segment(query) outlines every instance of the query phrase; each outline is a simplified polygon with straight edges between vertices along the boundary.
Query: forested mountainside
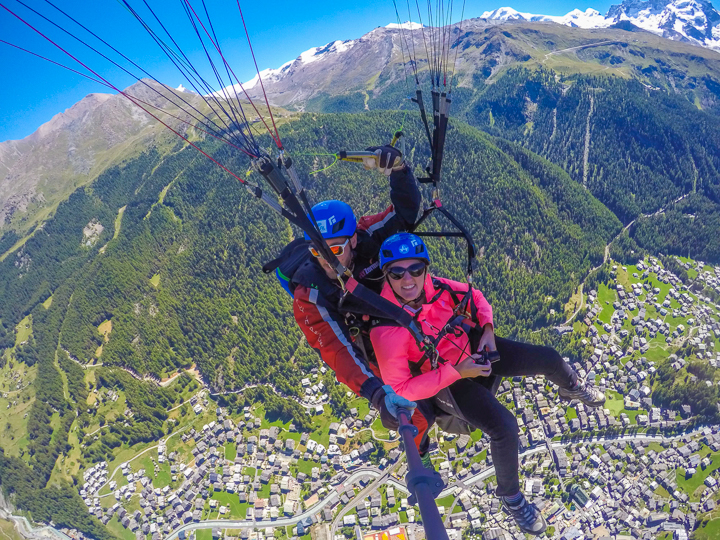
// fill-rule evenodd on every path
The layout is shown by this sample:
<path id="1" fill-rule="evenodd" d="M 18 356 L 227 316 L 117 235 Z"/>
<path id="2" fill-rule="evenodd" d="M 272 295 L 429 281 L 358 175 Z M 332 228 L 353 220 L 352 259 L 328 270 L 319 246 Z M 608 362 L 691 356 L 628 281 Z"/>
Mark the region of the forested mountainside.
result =
<path id="1" fill-rule="evenodd" d="M 32 335 L 16 348 L 14 361 L 38 368 L 27 426 L 29 440 L 22 459 L 0 459 L 6 488 L 24 493 L 17 502 L 41 518 L 43 510 L 36 502 L 51 500 L 72 514 L 81 502 L 69 494 L 63 503 L 53 489 L 45 487 L 58 461 L 69 448 L 70 426 L 85 416 L 87 392 L 82 364 L 103 362 L 96 380 L 97 387 L 124 388 L 134 379 L 122 371 L 105 369 L 117 365 L 135 374 L 162 377 L 194 364 L 211 389 L 231 390 L 253 382 L 268 382 L 287 395 L 297 395 L 306 372 L 317 364 L 315 353 L 302 344 L 291 314 L 290 299 L 274 279 L 259 268 L 298 232 L 243 190 L 237 182 L 187 144 L 172 147 L 159 146 L 104 172 L 95 182 L 77 190 L 29 240 L 0 263 L 0 315 L 3 349 L 15 343 L 12 329 L 23 319 L 32 321 Z M 529 336 L 532 330 L 564 318 L 563 306 L 588 270 L 602 263 L 605 246 L 622 228 L 619 220 L 561 169 L 512 142 L 496 139 L 456 121 L 447 139 L 443 199 L 446 206 L 472 231 L 481 254 L 477 268 L 478 284 L 493 304 L 499 334 Z M 406 155 L 415 164 L 425 161 L 422 127 L 416 114 L 374 112 L 363 114 L 303 114 L 282 126 L 283 141 L 297 159 L 304 174 L 323 166 L 315 152 L 356 149 L 383 142 L 404 121 Z M 313 199 L 340 198 L 349 202 L 359 214 L 382 211 L 389 202 L 386 177 L 342 162 L 306 180 Z M 133 425 L 119 427 L 84 450 L 88 457 L 100 459 L 118 444 L 153 440 L 163 433 L 164 412 L 176 397 L 134 383 L 127 390 L 127 405 L 134 414 Z M 448 239 L 430 242 L 436 273 L 461 278 L 464 271 L 464 249 Z M 202 145 L 231 170 L 245 170 L 247 164 L 241 156 L 207 142 Z M 290 401 L 277 406 L 293 409 L 301 426 L 305 413 L 299 405 Z M 81 525 L 92 531 L 95 521 Z"/>
<path id="2" fill-rule="evenodd" d="M 578 185 L 583 186 L 608 207 L 626 224 L 645 214 L 653 214 L 660 209 L 694 215 L 692 233 L 686 221 L 676 219 L 669 221 L 659 215 L 644 220 L 666 231 L 662 236 L 636 232 L 637 228 L 631 227 L 630 234 L 651 251 L 693 256 L 712 261 L 720 257 L 715 236 L 709 233 L 720 217 L 720 116 L 699 109 L 684 96 L 656 88 L 648 88 L 638 81 L 602 76 L 575 76 L 564 79 L 555 71 L 513 68 L 498 76 L 492 84 L 479 83 L 474 91 L 458 90 L 453 103 L 453 112 L 470 124 L 502 139 L 512 141 L 542 156 L 562 168 Z M 400 90 L 388 90 L 388 99 L 376 106 L 390 106 Z M 682 197 L 685 211 L 673 210 L 673 203 Z"/>
<path id="3" fill-rule="evenodd" d="M 563 167 L 577 182 L 584 185 L 626 222 L 642 213 L 652 212 L 684 194 L 698 193 L 719 202 L 720 196 L 720 117 L 702 112 L 681 96 L 647 88 L 637 82 L 605 77 L 580 77 L 570 85 L 558 82 L 553 72 L 514 70 L 492 85 L 468 107 L 467 114 L 470 122 L 488 131 L 517 141 Z"/>
<path id="4" fill-rule="evenodd" d="M 712 234 L 720 220 L 720 117 L 699 110 L 683 96 L 643 86 L 640 82 L 603 77 L 581 77 L 569 84 L 559 83 L 553 73 L 518 71 L 510 71 L 468 108 L 468 121 L 491 133 L 517 141 L 557 164 L 604 203 L 626 224 L 641 216 L 637 226 L 631 227 L 630 234 L 640 245 L 655 252 L 689 255 L 716 262 L 720 257 L 716 235 Z M 641 214 L 654 214 L 662 208 L 667 213 L 643 218 Z"/>
<path id="5" fill-rule="evenodd" d="M 522 22 L 470 19 L 449 29 L 456 36 L 451 115 L 493 135 L 514 141 L 562 167 L 573 180 L 585 186 L 626 224 L 644 213 L 653 213 L 684 195 L 692 194 L 685 202 L 696 207 L 695 226 L 709 231 L 717 219 L 719 168 L 720 53 L 664 38 L 632 27 L 592 29 L 572 28 L 549 22 Z M 0 160 L 8 170 L 0 183 L 16 185 L 6 205 L 4 229 L 0 235 L 0 254 L 14 245 L 78 185 L 91 181 L 108 164 L 143 147 L 163 127 L 141 114 L 132 114 L 121 96 L 88 97 L 24 141 L 0 144 Z M 425 84 L 427 65 L 421 31 L 379 27 L 358 39 L 336 42 L 307 51 L 278 70 L 264 70 L 263 82 L 272 103 L 294 110 L 330 113 L 404 109 L 417 110 L 407 97 L 415 94 L 409 52 L 413 49 L 421 81 Z M 688 255 L 688 244 L 680 241 L 681 231 L 674 231 L 665 242 L 645 244 L 651 250 Z M 691 255 L 712 260 L 716 249 L 699 235 L 689 244 Z M 131 88 L 144 99 L 158 104 L 158 96 L 138 83 Z M 255 79 L 246 86 L 251 97 L 259 98 L 260 88 Z M 92 130 L 83 130 L 76 117 L 88 116 Z M 651 242 L 652 235 L 636 235 L 634 226 L 630 232 L 640 242 Z M 44 166 L 44 156 L 53 156 L 53 167 Z M 41 186 L 52 176 L 53 191 Z M 192 94 L 182 94 L 183 99 L 195 100 Z M 67 125 L 67 132 L 50 128 Z"/>
<path id="6" fill-rule="evenodd" d="M 30 313 L 57 314 L 57 323 L 47 343 L 36 347 L 39 357 L 51 355 L 57 345 L 83 364 L 101 354 L 104 364 L 116 364 L 158 376 L 195 361 L 203 374 L 218 387 L 256 379 L 275 379 L 278 359 L 288 360 L 296 348 L 299 335 L 288 317 L 289 299 L 259 267 L 292 238 L 289 226 L 246 195 L 239 185 L 191 147 L 178 147 L 164 156 L 152 150 L 120 167 L 111 168 L 89 187 L 76 191 L 39 233 L 2 262 L 2 320 L 11 326 Z M 483 254 L 479 263 L 480 284 L 496 306 L 498 322 L 504 333 L 515 335 L 547 323 L 549 308 L 558 312 L 584 274 L 602 261 L 604 246 L 619 230 L 621 222 L 558 168 L 512 143 L 496 140 L 457 122 L 448 139 L 444 193 L 445 203 L 471 230 Z M 319 159 L 301 155 L 327 149 L 361 148 L 382 142 L 404 120 L 401 113 L 375 113 L 360 115 L 303 115 L 285 126 L 285 143 L 309 171 Z M 346 163 L 309 178 L 310 189 L 317 200 L 334 197 L 348 201 L 360 213 L 381 211 L 388 202 L 384 179 Z M 438 273 L 460 277 L 464 271 L 463 252 L 439 241 L 434 244 Z M 409 159 L 416 163 L 425 161 L 414 148 L 422 129 L 414 114 L 405 118 Z M 222 162 L 244 171 L 239 159 L 223 148 L 216 151 Z M 107 343 L 96 327 L 111 319 L 112 332 Z M 277 376 L 292 386 L 301 373 L 285 371 Z M 51 308 L 46 311 L 41 302 L 53 295 Z M 90 238 L 86 233 L 94 226 L 102 232 Z"/>
<path id="7" fill-rule="evenodd" d="M 22 237 L 52 213 L 57 204 L 66 199 L 78 187 L 91 181 L 111 164 L 131 156 L 137 156 L 151 141 L 156 140 L 164 128 L 134 106 L 122 95 L 90 94 L 67 110 L 58 114 L 31 135 L 21 140 L 0 142 L 0 254 L 13 246 L 18 237 Z M 168 105 L 167 101 L 148 87 L 138 84 L 132 87 L 131 94 L 147 102 L 178 114 L 179 110 Z"/>

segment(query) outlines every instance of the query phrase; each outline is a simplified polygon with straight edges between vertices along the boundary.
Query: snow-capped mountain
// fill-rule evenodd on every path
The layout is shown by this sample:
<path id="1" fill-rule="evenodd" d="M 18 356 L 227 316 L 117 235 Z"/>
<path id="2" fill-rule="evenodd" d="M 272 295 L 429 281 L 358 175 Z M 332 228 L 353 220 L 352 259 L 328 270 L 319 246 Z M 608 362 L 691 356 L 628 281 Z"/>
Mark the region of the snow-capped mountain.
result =
<path id="1" fill-rule="evenodd" d="M 483 13 L 481 18 L 506 21 L 544 21 L 584 28 L 605 28 L 626 21 L 642 29 L 673 40 L 686 41 L 720 51 L 720 14 L 708 0 L 624 0 L 621 4 L 613 5 L 605 16 L 592 9 L 584 11 L 574 10 L 564 16 L 552 16 L 522 13 L 508 7 L 501 8 Z"/>
<path id="2" fill-rule="evenodd" d="M 597 11 L 590 8 L 584 12 L 576 9 L 563 16 L 555 16 L 541 15 L 519 12 L 509 7 L 504 7 L 491 11 L 487 11 L 482 14 L 481 18 L 494 20 L 509 21 L 548 22 L 553 22 L 570 26 L 585 28 L 591 28 L 606 27 L 615 23 L 607 19 Z"/>
<path id="3" fill-rule="evenodd" d="M 708 3 L 701 21 L 699 16 L 692 20 L 694 31 L 681 26 L 682 31 L 659 29 L 660 24 L 645 15 L 659 11 L 658 5 L 629 0 L 624 4 L 612 7 L 610 15 L 602 15 L 596 10 L 575 10 L 562 17 L 555 17 L 518 12 L 510 8 L 502 8 L 453 25 L 449 31 L 457 37 L 459 53 L 455 59 L 460 85 L 472 86 L 475 77 L 488 78 L 508 66 L 533 60 L 542 64 L 547 60 L 548 54 L 539 54 L 534 35 L 523 31 L 524 23 L 556 23 L 577 29 L 571 33 L 556 24 L 548 24 L 544 34 L 562 33 L 562 49 L 577 47 L 582 51 L 579 62 L 596 61 L 610 69 L 624 63 L 642 78 L 651 76 L 650 86 L 658 85 L 658 78 L 672 77 L 671 86 L 683 78 L 680 73 L 669 73 L 666 63 L 648 66 L 644 56 L 636 56 L 618 48 L 583 50 L 589 40 L 596 41 L 599 31 L 606 33 L 609 41 L 625 39 L 626 31 L 641 28 L 650 30 L 632 41 L 639 47 L 648 45 L 661 52 L 666 48 L 664 36 L 687 43 L 674 47 L 710 60 L 716 56 L 714 52 L 695 53 L 697 44 L 720 51 L 720 39 L 693 39 L 706 20 L 712 27 L 709 32 L 719 31 L 714 19 L 719 16 Z M 417 59 L 421 68 L 424 62 L 424 37 L 422 24 L 405 22 L 376 28 L 357 39 L 331 42 L 308 50 L 276 69 L 266 69 L 260 72 L 265 93 L 271 105 L 303 111 L 345 111 L 363 107 L 367 109 L 372 100 L 380 97 L 386 88 L 407 81 L 409 69 L 406 49 L 421 51 Z M 235 96 L 265 99 L 256 75 L 233 90 L 229 87 L 218 93 L 218 97 Z M 687 0 L 684 4 L 665 3 L 660 11 L 675 14 L 673 25 L 679 28 L 680 12 L 686 22 L 693 5 L 700 0 Z M 511 39 L 508 35 L 515 27 L 522 40 Z"/>
<path id="4" fill-rule="evenodd" d="M 331 60 L 338 57 L 352 48 L 358 40 L 350 40 L 342 41 L 338 40 L 319 47 L 315 47 L 308 50 L 299 55 L 296 59 L 290 61 L 275 69 L 270 68 L 260 71 L 260 76 L 264 85 L 269 85 L 288 77 L 298 69 L 304 68 L 313 63 L 323 60 Z M 251 90 L 259 91 L 258 83 L 259 79 L 257 75 L 240 86 L 227 87 L 223 92 L 234 91 L 241 95 L 245 92 L 251 92 L 251 94 L 258 95 Z M 220 91 L 218 95 L 223 94 Z"/>
<path id="5" fill-rule="evenodd" d="M 395 23 L 374 29 L 358 39 L 333 41 L 323 46 L 311 48 L 278 68 L 259 71 L 263 85 L 272 104 L 280 106 L 305 102 L 321 91 L 331 86 L 339 93 L 343 91 L 366 83 L 367 74 L 381 72 L 395 56 L 400 56 L 400 31 L 416 31 L 424 27 L 420 23 L 406 22 L 401 24 Z M 254 100 L 262 95 L 258 75 L 248 81 L 234 87 L 234 92 L 241 96 L 245 93 Z M 232 93 L 233 87 L 228 87 L 217 94 Z M 420 39 L 420 33 L 412 32 L 415 39 Z M 407 39 L 412 39 L 409 34 Z"/>

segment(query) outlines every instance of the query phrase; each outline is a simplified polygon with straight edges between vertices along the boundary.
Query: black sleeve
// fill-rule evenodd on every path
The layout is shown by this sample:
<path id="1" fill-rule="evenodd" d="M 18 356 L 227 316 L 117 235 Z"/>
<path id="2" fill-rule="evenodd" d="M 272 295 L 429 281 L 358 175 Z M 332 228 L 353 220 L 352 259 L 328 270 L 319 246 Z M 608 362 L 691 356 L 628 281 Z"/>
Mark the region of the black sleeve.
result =
<path id="1" fill-rule="evenodd" d="M 390 183 L 390 198 L 393 205 L 393 212 L 382 221 L 368 228 L 368 232 L 378 246 L 386 239 L 394 234 L 411 229 L 421 216 L 421 209 L 422 197 L 416 180 L 409 166 L 405 166 L 404 170 L 392 172 L 389 179 Z"/>

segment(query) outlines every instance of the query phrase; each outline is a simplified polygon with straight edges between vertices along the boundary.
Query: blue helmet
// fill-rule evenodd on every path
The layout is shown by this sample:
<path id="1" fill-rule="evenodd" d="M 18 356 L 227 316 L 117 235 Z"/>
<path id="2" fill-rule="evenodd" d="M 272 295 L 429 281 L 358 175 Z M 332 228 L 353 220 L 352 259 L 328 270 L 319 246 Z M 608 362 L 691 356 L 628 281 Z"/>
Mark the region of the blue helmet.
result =
<path id="1" fill-rule="evenodd" d="M 386 264 L 402 260 L 411 259 L 418 259 L 423 260 L 429 264 L 430 260 L 426 245 L 421 238 L 413 234 L 404 232 L 393 235 L 384 241 L 380 250 L 380 267 L 384 268 Z"/>
<path id="2" fill-rule="evenodd" d="M 312 209 L 312 213 L 323 238 L 327 239 L 341 237 L 350 237 L 355 234 L 357 227 L 357 221 L 353 212 L 350 206 L 342 201 L 334 200 L 329 200 L 316 204 Z M 309 234 L 305 233 L 305 239 L 310 240 Z M 313 217 L 309 215 L 310 221 Z"/>

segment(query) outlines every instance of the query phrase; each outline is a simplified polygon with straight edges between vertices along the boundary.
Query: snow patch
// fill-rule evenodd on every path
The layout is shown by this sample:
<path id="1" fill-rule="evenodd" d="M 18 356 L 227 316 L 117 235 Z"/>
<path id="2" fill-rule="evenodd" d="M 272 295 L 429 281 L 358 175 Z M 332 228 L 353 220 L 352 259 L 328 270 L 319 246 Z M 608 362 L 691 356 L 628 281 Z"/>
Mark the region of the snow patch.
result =
<path id="1" fill-rule="evenodd" d="M 390 29 L 395 29 L 414 30 L 423 28 L 422 24 L 415 22 L 407 21 L 401 24 L 394 23 L 389 24 L 384 27 Z"/>
<path id="2" fill-rule="evenodd" d="M 355 44 L 355 40 L 337 41 L 329 43 L 322 47 L 315 47 L 304 52 L 299 56 L 297 60 L 304 64 L 309 64 L 323 59 L 332 54 L 339 54 L 347 51 Z"/>
<path id="3" fill-rule="evenodd" d="M 245 83 L 243 83 L 243 87 L 247 90 L 251 89 L 258 85 L 260 79 L 261 78 L 263 82 L 274 82 L 282 78 L 285 72 L 287 72 L 295 61 L 295 60 L 284 63 L 280 68 L 274 69 L 271 68 L 260 71 L 260 78 L 256 75 L 251 79 Z M 238 93 L 242 91 L 236 84 Z"/>
<path id="4" fill-rule="evenodd" d="M 589 8 L 584 12 L 578 9 L 573 10 L 564 16 L 551 16 L 519 12 L 509 7 L 504 7 L 491 11 L 487 11 L 482 14 L 481 18 L 496 20 L 513 20 L 533 22 L 554 22 L 565 25 L 583 28 L 589 28 L 606 27 L 614 23 L 608 20 L 596 10 Z"/>
<path id="5" fill-rule="evenodd" d="M 572 11 L 562 17 L 555 17 L 555 22 L 569 26 L 577 27 L 586 29 L 591 28 L 603 28 L 611 25 L 613 21 L 609 21 L 597 11 L 589 7 L 585 12 L 578 9 Z"/>
<path id="6" fill-rule="evenodd" d="M 487 11 L 482 14 L 481 18 L 505 21 L 509 20 L 530 21 L 553 21 L 558 17 L 545 16 L 519 12 L 510 7 L 502 7 L 492 11 Z"/>

